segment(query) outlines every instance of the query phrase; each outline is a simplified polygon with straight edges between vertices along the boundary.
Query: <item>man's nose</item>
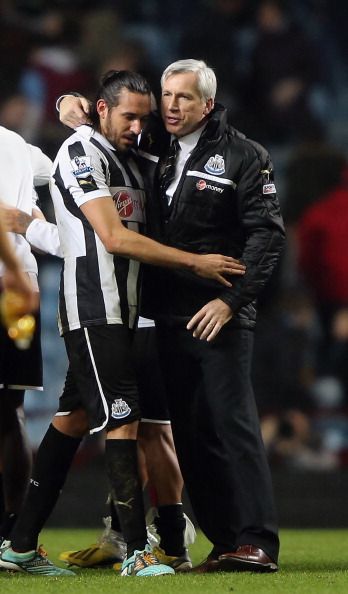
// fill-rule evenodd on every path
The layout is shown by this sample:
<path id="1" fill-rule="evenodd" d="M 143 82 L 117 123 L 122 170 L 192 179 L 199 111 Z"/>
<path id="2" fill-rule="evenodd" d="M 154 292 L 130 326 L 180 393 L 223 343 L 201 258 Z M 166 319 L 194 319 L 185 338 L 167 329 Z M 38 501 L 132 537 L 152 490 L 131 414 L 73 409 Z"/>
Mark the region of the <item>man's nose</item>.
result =
<path id="1" fill-rule="evenodd" d="M 175 110 L 179 107 L 178 106 L 177 100 L 175 96 L 173 96 L 169 99 L 168 108 L 170 110 Z"/>
<path id="2" fill-rule="evenodd" d="M 133 120 L 131 124 L 131 132 L 136 135 L 139 135 L 141 132 L 142 127 L 141 124 L 140 120 Z"/>

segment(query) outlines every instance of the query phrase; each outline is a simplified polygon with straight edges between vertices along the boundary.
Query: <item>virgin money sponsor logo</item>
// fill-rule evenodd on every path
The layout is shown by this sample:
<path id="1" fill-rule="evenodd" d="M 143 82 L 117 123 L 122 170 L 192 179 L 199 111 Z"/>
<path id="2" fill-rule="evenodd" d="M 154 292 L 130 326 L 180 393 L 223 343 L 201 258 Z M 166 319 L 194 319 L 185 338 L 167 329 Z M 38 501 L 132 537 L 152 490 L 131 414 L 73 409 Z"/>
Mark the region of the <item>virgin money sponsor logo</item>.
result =
<path id="1" fill-rule="evenodd" d="M 121 191 L 116 193 L 113 197 L 117 210 L 121 218 L 128 218 L 132 215 L 133 211 L 133 205 L 131 196 L 125 191 Z"/>
<path id="2" fill-rule="evenodd" d="M 199 180 L 196 185 L 196 188 L 201 191 L 205 190 L 206 189 L 211 190 L 217 193 L 222 194 L 224 191 L 224 189 L 217 186 L 211 185 L 212 184 L 207 184 L 205 180 Z"/>

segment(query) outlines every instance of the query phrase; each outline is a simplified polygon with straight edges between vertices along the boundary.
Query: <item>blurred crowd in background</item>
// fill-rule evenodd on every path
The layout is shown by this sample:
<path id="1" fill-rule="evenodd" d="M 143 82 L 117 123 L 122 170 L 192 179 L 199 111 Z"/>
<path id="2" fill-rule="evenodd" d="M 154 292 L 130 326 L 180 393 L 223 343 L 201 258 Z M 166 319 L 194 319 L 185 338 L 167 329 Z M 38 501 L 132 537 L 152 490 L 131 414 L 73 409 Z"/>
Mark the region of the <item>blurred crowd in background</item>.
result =
<path id="1" fill-rule="evenodd" d="M 101 74 L 110 69 L 129 69 L 144 73 L 158 97 L 161 71 L 172 61 L 184 58 L 204 59 L 215 70 L 218 80 L 218 100 L 228 108 L 231 123 L 250 137 L 265 145 L 273 157 L 278 192 L 287 229 L 287 248 L 280 265 L 262 296 L 255 340 L 254 383 L 265 442 L 272 464 L 322 471 L 348 466 L 348 54 L 344 0 L 176 0 L 175 4 L 157 0 L 46 0 L 1 0 L 0 47 L 0 124 L 18 132 L 30 143 L 37 145 L 53 159 L 60 145 L 70 132 L 59 123 L 54 104 L 58 96 L 71 90 L 77 90 L 92 99 Z M 58 259 L 42 256 L 39 261 L 42 301 L 45 390 L 43 394 L 28 393 L 26 404 L 29 432 L 34 446 L 39 443 L 57 402 L 65 375 L 66 363 L 63 341 L 59 338 L 56 323 L 57 292 L 60 266 Z M 40 193 L 42 208 L 49 220 L 55 221 L 47 188 Z"/>

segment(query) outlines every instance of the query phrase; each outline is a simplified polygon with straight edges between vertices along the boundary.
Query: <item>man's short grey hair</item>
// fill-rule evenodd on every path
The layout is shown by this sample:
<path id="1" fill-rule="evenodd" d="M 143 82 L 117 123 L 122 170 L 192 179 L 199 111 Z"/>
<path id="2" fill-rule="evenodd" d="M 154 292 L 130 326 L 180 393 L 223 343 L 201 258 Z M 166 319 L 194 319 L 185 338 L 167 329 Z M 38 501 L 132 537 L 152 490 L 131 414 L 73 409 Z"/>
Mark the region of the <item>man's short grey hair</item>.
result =
<path id="1" fill-rule="evenodd" d="M 185 60 L 179 60 L 169 65 L 164 71 L 161 78 L 161 86 L 163 89 L 164 82 L 169 76 L 180 73 L 193 72 L 197 75 L 198 85 L 198 89 L 203 100 L 206 101 L 209 99 L 215 99 L 217 84 L 215 73 L 203 60 L 187 59 Z"/>

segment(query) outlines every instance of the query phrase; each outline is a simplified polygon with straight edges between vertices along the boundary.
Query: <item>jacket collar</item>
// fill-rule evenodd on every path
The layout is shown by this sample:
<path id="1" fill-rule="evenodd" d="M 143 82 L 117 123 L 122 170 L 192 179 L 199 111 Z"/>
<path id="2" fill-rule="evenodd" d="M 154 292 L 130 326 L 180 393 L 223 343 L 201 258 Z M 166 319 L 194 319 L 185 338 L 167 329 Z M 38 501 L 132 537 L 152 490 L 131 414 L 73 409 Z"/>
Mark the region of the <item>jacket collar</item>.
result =
<path id="1" fill-rule="evenodd" d="M 144 130 L 142 134 L 142 139 L 140 143 L 140 148 L 144 145 L 151 149 L 154 154 L 162 154 L 167 151 L 170 143 L 171 135 L 166 131 L 160 115 L 157 111 L 152 113 L 149 124 Z M 227 125 L 227 111 L 221 104 L 216 103 L 213 110 L 209 115 L 206 126 L 200 138 L 199 143 L 205 141 L 214 141 L 221 137 Z"/>
<path id="2" fill-rule="evenodd" d="M 201 137 L 202 141 L 205 140 L 216 140 L 222 136 L 226 128 L 227 124 L 227 110 L 222 104 L 216 103 L 213 110 L 209 115 L 206 127 Z"/>

